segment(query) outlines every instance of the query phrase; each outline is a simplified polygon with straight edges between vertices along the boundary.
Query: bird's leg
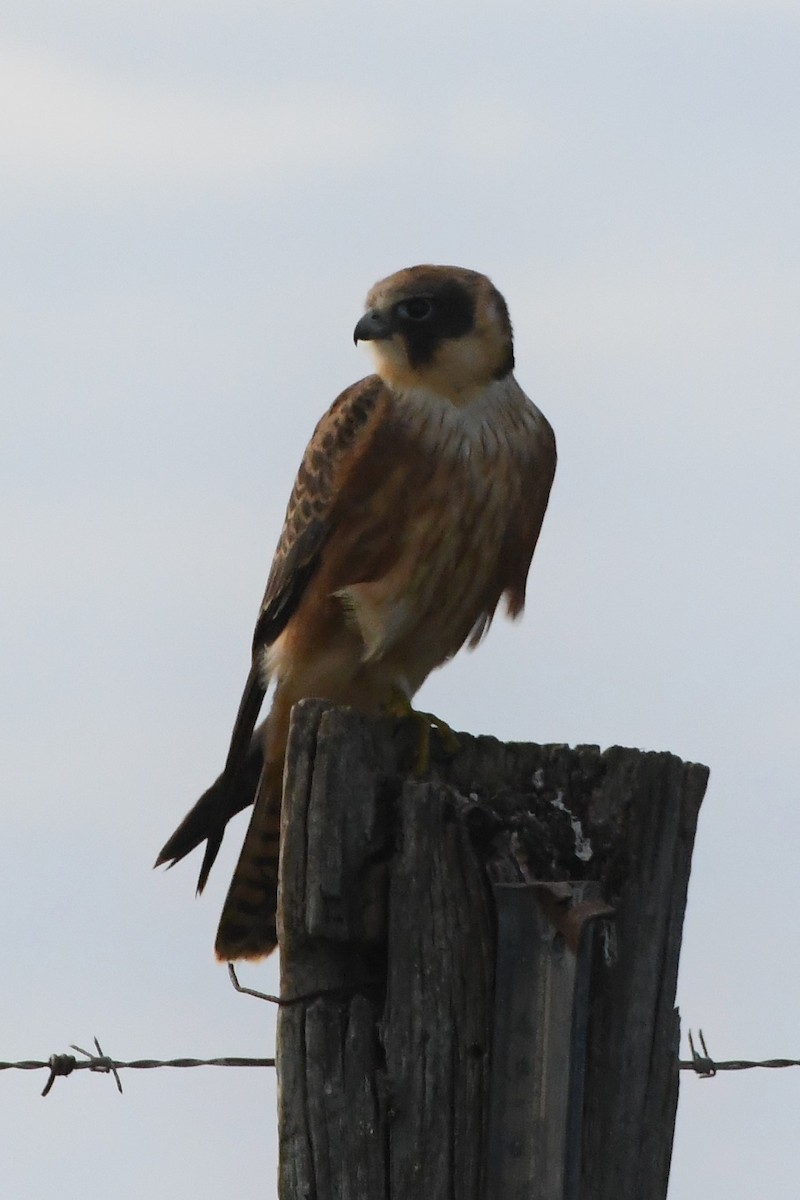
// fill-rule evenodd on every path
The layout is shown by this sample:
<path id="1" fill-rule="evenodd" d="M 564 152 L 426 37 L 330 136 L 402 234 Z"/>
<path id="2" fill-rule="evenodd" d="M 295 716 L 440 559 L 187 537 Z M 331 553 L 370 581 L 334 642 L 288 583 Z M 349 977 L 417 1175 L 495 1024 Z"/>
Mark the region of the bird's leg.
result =
<path id="1" fill-rule="evenodd" d="M 408 697 L 399 687 L 394 687 L 390 698 L 385 707 L 386 714 L 400 720 L 410 720 L 415 724 L 417 731 L 417 745 L 415 763 L 415 774 L 421 776 L 427 773 L 430 765 L 430 741 L 432 729 L 436 731 L 445 752 L 449 755 L 455 754 L 459 748 L 459 741 L 457 736 L 449 725 L 434 714 L 414 709 Z"/>

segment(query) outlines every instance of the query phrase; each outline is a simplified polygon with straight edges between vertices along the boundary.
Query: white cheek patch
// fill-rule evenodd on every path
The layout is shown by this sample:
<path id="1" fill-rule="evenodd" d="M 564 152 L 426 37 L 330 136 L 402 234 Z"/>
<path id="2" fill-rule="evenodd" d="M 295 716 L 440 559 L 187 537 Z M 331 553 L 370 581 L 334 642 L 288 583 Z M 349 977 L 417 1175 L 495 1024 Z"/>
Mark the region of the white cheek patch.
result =
<path id="1" fill-rule="evenodd" d="M 379 374 L 390 373 L 408 369 L 408 361 L 402 341 L 396 334 L 390 338 L 367 342 L 368 348 Z"/>

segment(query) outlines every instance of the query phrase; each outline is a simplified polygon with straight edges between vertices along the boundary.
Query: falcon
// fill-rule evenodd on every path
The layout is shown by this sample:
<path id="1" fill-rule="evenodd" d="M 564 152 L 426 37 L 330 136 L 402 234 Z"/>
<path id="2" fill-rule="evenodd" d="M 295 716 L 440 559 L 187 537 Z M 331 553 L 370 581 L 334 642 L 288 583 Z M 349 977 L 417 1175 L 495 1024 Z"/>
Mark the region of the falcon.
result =
<path id="1" fill-rule="evenodd" d="M 160 852 L 156 865 L 173 865 L 205 840 L 198 892 L 204 887 L 230 817 L 253 802 L 255 807 L 220 919 L 214 950 L 221 961 L 262 958 L 275 948 L 279 833 L 283 767 L 292 705 L 306 697 L 321 698 L 371 714 L 411 712 L 411 700 L 430 672 L 451 658 L 465 643 L 474 648 L 486 633 L 501 598 L 513 619 L 523 610 L 527 575 L 548 501 L 556 463 L 555 438 L 548 422 L 515 380 L 512 328 L 505 299 L 484 275 L 459 267 L 423 265 L 396 272 L 371 288 L 353 340 L 370 343 L 376 372 L 343 391 L 319 422 L 305 452 L 291 495 L 255 628 L 251 664 L 223 772 L 193 808 Z M 268 685 L 274 685 L 271 709 L 260 730 L 255 728 Z"/>

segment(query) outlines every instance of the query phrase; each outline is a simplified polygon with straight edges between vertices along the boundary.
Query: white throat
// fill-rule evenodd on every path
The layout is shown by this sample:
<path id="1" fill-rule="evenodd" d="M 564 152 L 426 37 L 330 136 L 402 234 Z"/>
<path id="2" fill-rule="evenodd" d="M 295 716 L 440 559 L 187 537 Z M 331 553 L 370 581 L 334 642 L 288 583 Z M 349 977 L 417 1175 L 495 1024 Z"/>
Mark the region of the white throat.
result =
<path id="1" fill-rule="evenodd" d="M 425 445 L 439 456 L 469 459 L 474 453 L 490 458 L 514 453 L 514 444 L 518 438 L 525 440 L 535 429 L 542 416 L 521 390 L 513 375 L 509 374 L 501 380 L 491 382 L 460 405 L 431 389 L 420 386 L 393 390 L 400 408 L 418 428 Z"/>

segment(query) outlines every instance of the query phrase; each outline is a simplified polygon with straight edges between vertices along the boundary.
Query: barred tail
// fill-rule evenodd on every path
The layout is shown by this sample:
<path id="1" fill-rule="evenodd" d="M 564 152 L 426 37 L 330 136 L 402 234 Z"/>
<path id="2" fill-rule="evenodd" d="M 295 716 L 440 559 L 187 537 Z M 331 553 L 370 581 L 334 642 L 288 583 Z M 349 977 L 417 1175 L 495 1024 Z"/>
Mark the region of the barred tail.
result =
<path id="1" fill-rule="evenodd" d="M 259 959 L 270 954 L 277 945 L 276 922 L 280 826 L 284 759 L 290 709 L 276 696 L 266 729 L 266 753 L 251 819 L 223 908 L 215 941 L 215 952 L 218 960 Z"/>
<path id="2" fill-rule="evenodd" d="M 257 959 L 270 954 L 277 944 L 276 923 L 282 766 L 273 762 L 266 765 L 262 773 L 253 813 L 223 908 L 216 936 L 215 953 L 222 962 L 242 958 Z"/>

